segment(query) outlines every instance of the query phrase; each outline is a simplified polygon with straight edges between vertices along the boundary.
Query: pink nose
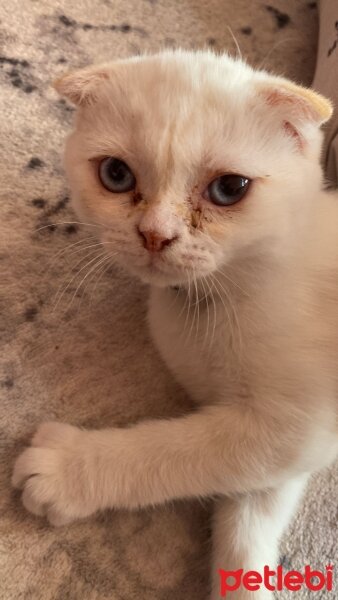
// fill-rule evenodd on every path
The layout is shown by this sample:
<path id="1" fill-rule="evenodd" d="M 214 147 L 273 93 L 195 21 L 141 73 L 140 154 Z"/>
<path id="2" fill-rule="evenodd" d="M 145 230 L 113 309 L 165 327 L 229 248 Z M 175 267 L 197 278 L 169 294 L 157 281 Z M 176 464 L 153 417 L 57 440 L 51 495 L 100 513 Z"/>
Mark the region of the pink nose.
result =
<path id="1" fill-rule="evenodd" d="M 169 246 L 173 241 L 177 239 L 177 235 L 171 238 L 166 238 L 157 232 L 152 230 L 146 231 L 142 231 L 138 228 L 138 233 L 142 239 L 144 247 L 151 252 L 157 252 L 162 251 L 164 247 Z"/>

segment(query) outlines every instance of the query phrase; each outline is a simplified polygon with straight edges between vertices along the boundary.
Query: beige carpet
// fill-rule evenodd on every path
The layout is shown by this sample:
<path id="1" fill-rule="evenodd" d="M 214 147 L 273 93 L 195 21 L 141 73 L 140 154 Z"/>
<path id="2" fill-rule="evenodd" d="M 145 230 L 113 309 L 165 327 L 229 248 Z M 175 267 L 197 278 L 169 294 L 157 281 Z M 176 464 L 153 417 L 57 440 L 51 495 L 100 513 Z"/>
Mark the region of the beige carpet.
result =
<path id="1" fill-rule="evenodd" d="M 93 519 L 57 531 L 22 510 L 18 494 L 10 490 L 9 479 L 14 459 L 39 422 L 50 418 L 95 427 L 128 423 L 145 417 L 174 414 L 190 404 L 172 380 L 150 343 L 145 323 L 146 289 L 111 269 L 99 279 L 93 273 L 76 289 L 87 269 L 79 272 L 92 249 L 77 252 L 82 246 L 68 246 L 91 235 L 80 226 L 62 223 L 73 220 L 61 165 L 62 141 L 73 117 L 70 108 L 48 87 L 51 79 L 71 68 L 167 46 L 212 47 L 236 52 L 228 26 L 232 28 L 245 57 L 309 84 L 314 70 L 317 29 L 317 3 L 306 0 L 212 0 L 78 0 L 15 0 L 0 3 L 0 100 L 1 315 L 2 366 L 0 376 L 1 399 L 0 508 L 0 599 L 10 600 L 206 600 L 209 543 L 208 504 L 181 503 L 136 513 L 110 512 Z M 337 557 L 337 507 L 338 473 L 334 468 L 316 477 L 292 528 L 285 539 L 280 553 L 286 566 L 300 568 L 306 563 L 322 568 Z M 308 599 L 313 595 L 290 593 L 279 597 Z M 59 288 L 66 291 L 55 309 L 55 299 Z"/>

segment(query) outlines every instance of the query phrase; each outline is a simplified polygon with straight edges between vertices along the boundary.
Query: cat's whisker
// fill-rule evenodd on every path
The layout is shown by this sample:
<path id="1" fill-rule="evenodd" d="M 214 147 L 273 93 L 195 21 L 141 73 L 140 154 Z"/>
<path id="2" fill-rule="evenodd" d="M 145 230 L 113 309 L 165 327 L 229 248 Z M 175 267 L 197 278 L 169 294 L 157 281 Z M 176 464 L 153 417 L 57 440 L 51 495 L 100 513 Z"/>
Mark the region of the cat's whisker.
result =
<path id="1" fill-rule="evenodd" d="M 238 56 L 239 57 L 242 62 L 243 60 L 243 58 L 238 41 L 233 32 L 233 31 L 229 25 L 226 26 L 231 35 L 236 47 Z"/>
<path id="2" fill-rule="evenodd" d="M 210 318 L 209 303 L 209 299 L 208 297 L 210 293 L 210 288 L 207 282 L 205 277 L 202 277 L 200 281 L 205 295 L 204 297 L 206 301 L 207 319 L 206 331 L 203 342 L 202 349 L 204 348 L 208 336 L 209 330 Z M 205 285 L 207 286 L 208 290 L 206 293 Z"/>
<path id="3" fill-rule="evenodd" d="M 106 246 L 115 242 L 103 241 L 97 242 L 94 236 L 89 237 L 85 238 L 67 246 L 67 247 L 62 249 L 58 252 L 54 256 L 50 262 L 45 269 L 44 273 L 45 277 L 54 264 L 57 258 L 60 258 L 60 256 L 64 256 L 69 251 L 67 258 L 86 251 L 88 249 L 100 246 Z M 95 241 L 95 243 L 88 245 L 82 246 L 74 251 L 70 252 L 70 249 L 75 246 L 78 246 L 89 241 Z M 80 262 L 86 257 L 82 257 L 79 262 Z"/>
<path id="4" fill-rule="evenodd" d="M 181 291 L 181 286 L 179 285 L 177 286 L 178 288 L 176 292 L 175 296 L 173 300 L 170 304 L 170 308 L 173 308 L 176 303 L 178 298 Z"/>
<path id="5" fill-rule="evenodd" d="M 70 256 L 74 257 L 73 256 L 91 248 L 97 247 L 105 245 L 105 243 L 101 242 L 96 242 L 96 243 L 88 245 L 82 248 L 76 250 L 70 253 Z"/>
<path id="6" fill-rule="evenodd" d="M 190 277 L 189 272 L 188 270 L 183 268 L 185 274 L 188 280 L 188 288 L 186 296 L 182 307 L 181 310 L 178 315 L 178 318 L 180 318 L 184 312 L 187 304 L 188 303 L 190 286 Z"/>
<path id="7" fill-rule="evenodd" d="M 81 257 L 75 264 L 74 266 L 72 263 L 72 269 L 74 272 L 74 269 L 84 261 L 93 256 L 96 254 L 96 249 L 95 251 L 91 251 L 84 256 Z M 62 283 L 59 287 L 55 295 L 55 302 L 56 302 L 60 292 L 63 287 L 65 281 L 64 279 Z M 77 275 L 77 271 L 74 276 L 74 279 Z"/>
<path id="8" fill-rule="evenodd" d="M 107 261 L 102 261 L 102 262 L 98 267 L 98 268 L 93 271 L 93 273 L 92 277 L 90 277 L 83 290 L 82 297 L 88 288 L 95 280 L 95 284 L 94 289 L 91 294 L 90 299 L 90 304 L 92 299 L 99 280 L 101 279 L 102 272 L 104 271 L 106 266 L 110 266 L 111 265 L 110 260 L 112 258 L 118 254 L 119 253 L 115 251 L 106 255 Z M 96 274 L 97 275 L 99 276 L 96 278 L 96 282 L 95 279 Z M 108 262 L 108 265 L 105 264 Z"/>
<path id="9" fill-rule="evenodd" d="M 195 270 L 194 269 L 192 274 L 193 276 L 194 291 L 193 289 L 194 294 L 195 292 L 195 297 L 193 305 L 194 309 L 188 336 L 188 342 L 190 339 L 194 329 L 197 311 L 198 301 L 198 289 Z"/>
<path id="10" fill-rule="evenodd" d="M 102 263 L 100 260 L 99 262 L 95 264 L 93 269 L 88 272 L 83 278 L 80 283 L 79 290 L 82 286 L 81 295 L 76 293 L 78 292 L 76 290 L 74 294 L 72 300 L 72 302 L 77 294 L 79 298 L 79 303 L 80 305 L 88 288 L 93 282 L 97 273 L 97 271 L 100 271 L 100 266 L 101 268 Z M 93 292 L 92 291 L 91 296 L 92 297 L 93 296 Z M 88 277 L 87 279 L 87 275 L 89 275 Z M 83 287 L 82 283 L 84 283 Z M 91 273 L 89 272 L 92 271 Z"/>
<path id="11" fill-rule="evenodd" d="M 209 299 L 211 299 L 211 301 L 213 304 L 213 309 L 216 310 L 216 307 L 214 303 L 213 291 L 209 281 L 208 282 L 208 277 L 206 277 L 205 280 L 208 287 L 209 292 L 208 305 L 209 308 Z M 211 321 L 211 317 L 210 315 L 209 324 L 209 332 L 210 330 Z M 206 344 L 208 340 L 209 334 L 209 333 L 208 334 L 206 337 Z M 211 350 L 211 346 L 209 346 L 209 354 Z"/>
<path id="12" fill-rule="evenodd" d="M 94 249 L 96 250 L 90 250 L 85 256 L 81 256 L 77 262 L 75 264 L 71 263 L 71 266 L 73 273 L 75 268 L 88 258 L 92 257 L 96 253 L 98 249 Z M 57 298 L 58 293 L 57 291 L 55 295 Z M 62 283 L 60 287 L 62 287 L 63 284 Z"/>
<path id="13" fill-rule="evenodd" d="M 191 282 L 190 275 L 189 271 L 187 271 L 188 279 L 188 291 L 186 301 L 187 299 L 187 311 L 184 325 L 183 330 L 183 335 L 184 335 L 186 330 L 187 324 L 189 320 L 191 303 Z M 185 301 L 184 306 L 186 306 L 186 302 Z"/>
<path id="14" fill-rule="evenodd" d="M 76 271 L 75 275 L 74 275 L 63 290 L 61 294 L 59 294 L 60 287 L 56 295 L 55 303 L 54 305 L 53 312 L 54 312 L 62 299 L 64 295 L 70 286 L 79 274 L 87 267 L 91 264 L 98 258 L 102 256 L 102 253 L 98 255 L 97 256 L 97 251 L 94 251 L 95 255 L 92 259 L 87 262 L 86 263 L 79 271 Z M 82 262 L 82 261 L 91 256 L 93 256 L 93 251 L 86 256 L 87 257 L 82 257 L 80 261 L 74 266 L 76 266 Z"/>
<path id="15" fill-rule="evenodd" d="M 77 221 L 63 221 L 59 222 L 49 223 L 34 230 L 34 233 L 38 232 L 44 229 L 49 228 L 52 226 L 75 224 L 94 227 L 107 229 L 110 230 L 110 227 L 107 226 L 102 224 L 90 223 L 83 222 Z"/>
<path id="16" fill-rule="evenodd" d="M 90 275 L 92 273 L 103 263 L 107 261 L 109 257 L 104 252 L 104 256 L 101 255 L 98 260 L 89 270 L 83 277 L 80 282 L 77 286 L 69 304 L 68 305 L 66 310 L 68 310 L 71 306 L 78 292 L 82 286 L 83 284 Z"/>
<path id="17" fill-rule="evenodd" d="M 77 286 L 70 300 L 66 306 L 64 312 L 68 312 L 72 306 L 76 297 L 78 297 L 77 310 L 78 314 L 84 298 L 85 291 L 87 287 L 90 282 L 90 274 L 94 274 L 95 276 L 96 268 L 100 266 L 104 257 L 103 258 L 102 254 L 97 257 L 97 259 L 84 275 Z M 85 288 L 82 288 L 81 294 L 78 293 L 82 286 L 86 280 Z M 87 276 L 89 278 L 87 281 Z"/>
<path id="18" fill-rule="evenodd" d="M 211 298 L 213 305 L 213 324 L 212 335 L 209 341 L 209 352 L 211 352 L 211 350 L 215 334 L 216 329 L 217 311 L 217 307 L 212 288 L 210 285 L 211 297 Z M 214 285 L 212 281 L 213 286 L 214 288 Z"/>
<path id="19" fill-rule="evenodd" d="M 224 294 L 224 295 L 228 302 L 233 315 L 233 321 L 228 309 L 225 304 L 224 299 L 222 295 L 216 285 L 217 292 L 228 315 L 229 324 L 231 331 L 231 336 L 234 343 L 238 342 L 240 352 L 242 348 L 242 343 L 241 330 L 239 321 L 234 303 L 232 301 L 230 293 L 225 288 L 215 275 L 213 275 L 217 283 L 220 287 Z M 235 324 L 237 329 L 237 336 L 236 336 L 233 328 L 233 324 Z"/>
<path id="20" fill-rule="evenodd" d="M 224 293 L 229 303 L 229 306 L 233 313 L 234 320 L 237 327 L 238 339 L 240 345 L 241 347 L 241 332 L 240 325 L 235 304 L 231 295 L 229 291 L 225 289 L 223 285 L 222 286 L 222 282 L 217 279 L 217 281 L 221 289 Z M 236 339 L 234 336 L 234 340 Z"/>
<path id="21" fill-rule="evenodd" d="M 219 299 L 222 304 L 226 314 L 228 324 L 230 331 L 231 340 L 235 339 L 234 338 L 234 335 L 233 330 L 232 321 L 229 309 L 225 302 L 224 298 L 222 296 L 218 287 L 219 282 L 216 277 L 215 274 L 212 274 L 213 284 L 216 292 Z M 227 301 L 229 302 L 228 294 L 227 293 L 225 289 L 223 287 L 223 292 Z"/>
<path id="22" fill-rule="evenodd" d="M 176 304 L 178 298 L 182 290 L 182 286 L 180 285 L 178 285 L 178 288 L 177 293 L 175 297 L 174 304 Z"/>
<path id="23" fill-rule="evenodd" d="M 260 70 L 264 68 L 264 63 L 266 63 L 267 59 L 271 57 L 272 52 L 274 51 L 280 46 L 286 43 L 297 41 L 297 38 L 293 37 L 288 37 L 290 38 L 284 38 L 275 43 L 269 50 L 268 52 L 261 62 L 256 68 L 258 69 L 256 70 Z"/>
<path id="24" fill-rule="evenodd" d="M 89 303 L 91 307 L 91 305 L 95 292 L 100 281 L 111 265 L 111 264 L 108 260 L 108 264 L 105 263 L 98 268 L 96 281 L 89 300 Z M 118 254 L 116 251 L 115 253 L 109 254 L 108 256 L 109 260 Z"/>
<path id="25" fill-rule="evenodd" d="M 187 342 L 189 343 L 190 338 L 193 327 L 194 321 L 195 312 L 193 310 L 192 315 L 191 319 L 190 317 L 190 308 L 194 305 L 192 301 L 193 300 L 192 295 L 194 294 L 194 290 L 193 286 L 195 282 L 194 281 L 194 272 L 192 273 L 191 288 L 191 296 L 189 293 L 189 304 L 188 309 L 189 307 L 188 320 L 188 324 L 190 321 L 190 326 L 187 337 Z"/>
<path id="26" fill-rule="evenodd" d="M 242 345 L 243 347 L 242 338 L 242 333 L 240 323 L 237 312 L 236 305 L 233 298 L 231 294 L 229 292 L 228 297 L 229 304 L 233 314 L 234 323 L 237 329 L 237 336 L 234 335 L 234 341 L 237 342 L 238 349 L 241 355 L 242 351 Z M 223 287 L 220 283 L 222 289 L 224 288 Z"/>
<path id="27" fill-rule="evenodd" d="M 200 323 L 200 301 L 201 301 L 199 297 L 199 290 L 197 282 L 197 279 L 195 278 L 196 283 L 195 288 L 196 286 L 197 304 L 197 323 L 195 339 L 199 339 L 198 338 Z"/>
<path id="28" fill-rule="evenodd" d="M 40 272 L 40 276 L 46 279 L 51 269 L 55 264 L 56 260 L 65 255 L 72 248 L 81 244 L 85 243 L 89 241 L 93 241 L 96 239 L 94 236 L 90 236 L 77 241 L 66 246 L 66 247 L 61 249 L 57 252 L 52 257 L 47 260 L 47 264 L 43 266 Z"/>
<path id="29" fill-rule="evenodd" d="M 66 247 L 61 249 L 52 257 L 51 261 L 51 265 L 48 265 L 48 269 L 52 266 L 56 259 L 59 258 L 64 255 L 67 251 L 76 246 L 78 246 L 86 242 L 90 241 L 94 241 L 96 238 L 93 236 L 88 236 L 88 237 L 78 240 L 77 241 L 67 245 Z"/>
<path id="30" fill-rule="evenodd" d="M 230 277 L 227 273 L 220 269 L 219 269 L 214 272 L 218 274 L 219 274 L 229 281 L 232 285 L 237 287 L 244 295 L 248 297 L 249 295 L 238 283 L 231 278 Z"/>

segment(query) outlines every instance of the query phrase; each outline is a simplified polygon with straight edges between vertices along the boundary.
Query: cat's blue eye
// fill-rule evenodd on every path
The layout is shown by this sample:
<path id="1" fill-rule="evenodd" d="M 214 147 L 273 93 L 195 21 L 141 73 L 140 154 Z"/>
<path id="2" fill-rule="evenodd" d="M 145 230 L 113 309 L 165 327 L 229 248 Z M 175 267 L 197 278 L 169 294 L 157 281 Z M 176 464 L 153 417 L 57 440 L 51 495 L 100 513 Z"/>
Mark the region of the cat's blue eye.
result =
<path id="1" fill-rule="evenodd" d="M 136 184 L 136 180 L 134 175 L 131 170 L 125 162 L 115 157 L 109 157 L 103 159 L 100 163 L 98 172 L 101 183 L 106 189 L 113 193 L 124 193 L 133 190 Z"/>
<path id="2" fill-rule="evenodd" d="M 215 205 L 222 206 L 228 206 L 234 204 L 242 199 L 248 191 L 250 184 L 250 180 L 244 176 L 233 174 L 226 174 L 217 178 L 210 183 L 207 189 L 208 197 Z"/>

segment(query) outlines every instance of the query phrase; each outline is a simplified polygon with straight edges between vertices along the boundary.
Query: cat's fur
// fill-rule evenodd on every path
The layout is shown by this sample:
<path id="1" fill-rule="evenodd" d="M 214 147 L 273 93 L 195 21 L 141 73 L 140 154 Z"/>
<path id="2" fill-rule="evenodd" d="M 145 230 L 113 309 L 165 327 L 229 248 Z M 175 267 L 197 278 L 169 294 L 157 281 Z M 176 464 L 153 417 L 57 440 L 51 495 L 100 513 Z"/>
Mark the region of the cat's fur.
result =
<path id="1" fill-rule="evenodd" d="M 108 507 L 136 508 L 178 498 L 215 496 L 212 599 L 220 597 L 217 569 L 257 569 L 277 563 L 277 541 L 291 516 L 310 473 L 331 463 L 337 455 L 338 339 L 338 208 L 336 196 L 324 191 L 319 161 L 322 135 L 319 126 L 331 116 L 331 105 L 322 97 L 283 79 L 255 71 L 240 61 L 206 52 L 192 53 L 178 51 L 120 61 L 68 75 L 55 84 L 60 92 L 78 106 L 76 128 L 68 139 L 65 162 L 76 210 L 84 221 L 103 225 L 98 229 L 101 240 L 118 263 L 150 284 L 149 322 L 154 339 L 167 365 L 196 401 L 197 411 L 178 419 L 146 421 L 127 429 L 84 431 L 65 424 L 44 424 L 38 429 L 31 446 L 17 460 L 13 478 L 14 486 L 23 485 L 23 503 L 34 514 L 46 514 L 52 524 L 67 523 Z M 219 208 L 202 196 L 206 185 L 217 175 L 229 172 L 240 173 L 254 180 L 246 197 L 234 206 Z M 128 163 L 137 177 L 137 191 L 117 196 L 105 190 L 98 180 L 96 158 L 115 155 Z M 177 240 L 161 252 L 151 253 L 143 247 L 137 227 Z M 244 590 L 235 593 L 236 599 L 243 600 L 252 595 Z M 260 600 L 271 594 L 263 589 L 254 596 Z"/>

